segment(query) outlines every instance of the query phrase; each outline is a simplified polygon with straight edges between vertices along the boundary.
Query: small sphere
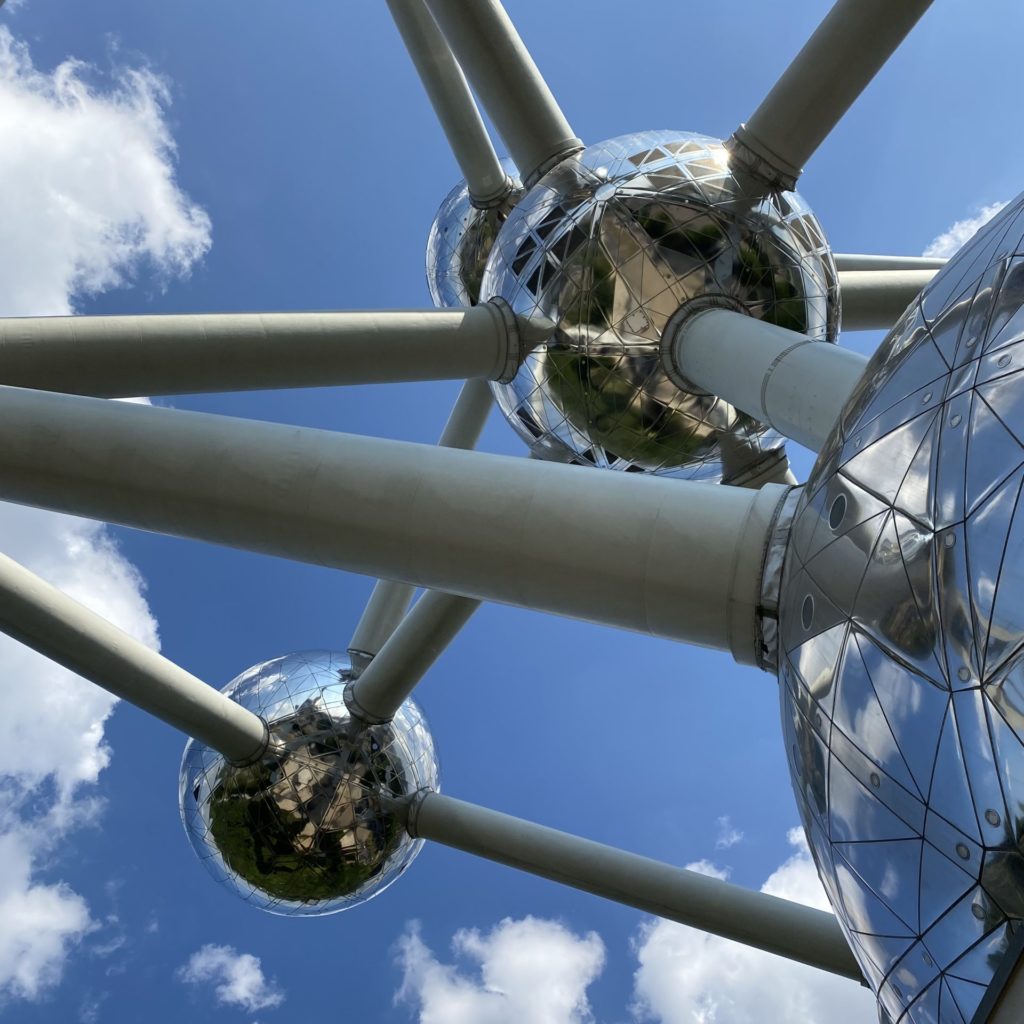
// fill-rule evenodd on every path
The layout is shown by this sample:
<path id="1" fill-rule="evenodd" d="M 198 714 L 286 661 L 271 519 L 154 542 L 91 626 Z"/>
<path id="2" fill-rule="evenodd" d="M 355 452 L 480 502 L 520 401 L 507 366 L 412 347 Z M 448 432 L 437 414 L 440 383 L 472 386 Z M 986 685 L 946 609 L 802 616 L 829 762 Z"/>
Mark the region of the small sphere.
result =
<path id="1" fill-rule="evenodd" d="M 485 271 L 480 298 L 502 297 L 518 315 L 548 319 L 557 325 L 551 340 L 531 351 L 512 383 L 493 385 L 502 411 L 538 458 L 715 481 L 736 478 L 781 450 L 781 436 L 714 396 L 677 387 L 662 369 L 659 340 L 670 318 L 683 304 L 712 300 L 821 341 L 836 341 L 840 302 L 834 262 L 817 219 L 795 192 L 776 192 L 752 198 L 731 170 L 729 155 L 719 140 L 691 133 L 660 131 L 631 134 L 589 147 L 555 167 L 521 198 L 500 232 Z"/>
<path id="2" fill-rule="evenodd" d="M 970 1021 L 1010 939 L 1011 922 L 1024 918 L 1024 711 L 1024 502 L 1024 362 L 1004 358 L 1024 348 L 1024 263 L 1019 255 L 1024 227 L 1023 196 L 971 239 L 913 302 L 870 362 L 820 455 L 795 512 L 783 575 L 780 605 L 780 692 L 791 779 L 818 871 L 867 978 L 877 992 L 884 1020 Z M 943 976 L 975 982 L 941 1013 L 932 1013 Z M 913 966 L 926 950 L 930 970 L 921 973 Z"/>
<path id="3" fill-rule="evenodd" d="M 499 231 L 522 193 L 522 185 L 513 162 L 505 158 L 501 163 L 512 185 L 510 193 L 496 205 L 481 210 L 472 204 L 466 182 L 460 181 L 446 197 L 432 223 L 428 236 L 426 255 L 426 272 L 428 288 L 435 306 L 444 308 L 472 306 L 478 304 L 485 265 Z"/>
<path id="4" fill-rule="evenodd" d="M 183 822 L 194 851 L 216 880 L 254 906 L 281 915 L 322 915 L 339 911 L 369 900 L 395 880 L 418 853 L 423 841 L 412 839 L 387 805 L 424 788 L 437 789 L 439 772 L 433 742 L 420 710 L 407 700 L 390 724 L 367 726 L 352 717 L 343 700 L 345 686 L 354 676 L 347 656 L 317 650 L 289 655 L 254 666 L 229 683 L 222 692 L 266 720 L 276 747 L 255 764 L 242 767 L 229 764 L 220 753 L 193 739 L 187 744 L 181 765 L 179 799 Z"/>

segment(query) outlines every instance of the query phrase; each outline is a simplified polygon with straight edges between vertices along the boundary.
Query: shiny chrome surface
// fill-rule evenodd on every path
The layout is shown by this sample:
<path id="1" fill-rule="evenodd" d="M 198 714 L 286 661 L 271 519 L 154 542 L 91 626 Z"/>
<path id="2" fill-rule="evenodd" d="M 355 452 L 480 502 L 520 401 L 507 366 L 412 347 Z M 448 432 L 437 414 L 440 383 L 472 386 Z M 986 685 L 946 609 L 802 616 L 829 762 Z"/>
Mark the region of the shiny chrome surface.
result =
<path id="1" fill-rule="evenodd" d="M 532 350 L 511 385 L 493 385 L 504 413 L 536 457 L 692 479 L 727 480 L 778 452 L 783 439 L 713 395 L 678 389 L 662 371 L 659 350 L 661 332 L 680 305 L 711 298 L 767 321 L 827 341 L 835 341 L 839 317 L 837 280 L 833 260 L 817 220 L 796 193 L 777 192 L 749 200 L 730 168 L 728 155 L 719 140 L 689 133 L 660 131 L 628 135 L 596 145 L 560 163 L 521 199 L 501 230 L 484 275 L 481 298 L 503 297 L 518 314 L 543 317 L 558 324 L 553 340 Z"/>
<path id="2" fill-rule="evenodd" d="M 480 302 L 480 289 L 487 260 L 499 231 L 522 193 L 522 185 L 513 162 L 506 158 L 500 162 L 511 184 L 511 191 L 495 204 L 482 209 L 473 205 L 466 181 L 459 182 L 446 197 L 436 215 L 429 231 L 426 252 L 426 273 L 428 286 L 434 305 L 444 308 L 472 306 Z"/>
<path id="3" fill-rule="evenodd" d="M 1024 472 L 1024 198 L 1020 198 L 981 230 L 945 267 L 900 320 L 870 364 L 820 457 L 796 512 L 782 583 L 780 698 L 793 784 L 820 875 L 867 978 L 878 993 L 882 1019 L 912 1024 L 969 1022 L 1024 911 L 1024 516 L 1020 501 Z"/>
<path id="4" fill-rule="evenodd" d="M 318 915 L 336 912 L 370 899 L 394 881 L 418 853 L 423 841 L 412 839 L 385 804 L 425 787 L 438 788 L 438 766 L 431 737 L 417 705 L 407 700 L 391 723 L 367 727 L 352 718 L 343 701 L 344 686 L 353 677 L 347 657 L 329 652 L 306 652 L 275 659 L 249 669 L 223 688 L 229 697 L 268 720 L 273 748 L 261 761 L 246 767 L 233 766 L 212 749 L 192 739 L 186 747 L 181 767 L 179 795 L 182 818 L 190 841 L 199 858 L 218 882 L 259 908 L 283 915 Z"/>

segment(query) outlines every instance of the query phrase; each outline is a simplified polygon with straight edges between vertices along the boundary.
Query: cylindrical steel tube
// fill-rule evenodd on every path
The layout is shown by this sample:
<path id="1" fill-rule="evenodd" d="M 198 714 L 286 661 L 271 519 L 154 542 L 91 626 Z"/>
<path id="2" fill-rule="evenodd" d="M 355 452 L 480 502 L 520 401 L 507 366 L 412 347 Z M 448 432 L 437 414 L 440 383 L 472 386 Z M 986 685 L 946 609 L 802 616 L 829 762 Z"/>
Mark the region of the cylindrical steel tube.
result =
<path id="1" fill-rule="evenodd" d="M 378 652 L 400 623 L 411 602 L 415 588 L 407 584 L 391 580 L 379 580 L 374 587 L 370 598 L 350 641 L 348 649 L 360 669 Z M 488 383 L 482 380 L 467 380 L 463 386 L 442 432 L 438 445 L 468 450 L 475 447 L 493 405 L 493 394 Z"/>
<path id="2" fill-rule="evenodd" d="M 848 397 L 863 374 L 867 358 L 838 346 L 811 339 L 731 310 L 711 309 L 702 311 L 684 320 L 663 349 L 669 374 L 714 394 L 815 452 L 821 449 Z"/>
<path id="3" fill-rule="evenodd" d="M 345 700 L 351 710 L 364 720 L 370 722 L 389 722 L 403 702 L 481 604 L 480 600 L 428 590 L 404 618 L 360 676 L 350 686 Z"/>
<path id="4" fill-rule="evenodd" d="M 264 721 L 7 557 L 0 554 L 0 631 L 224 754 L 230 761 L 244 763 L 258 757 L 266 748 L 269 736 Z"/>
<path id="5" fill-rule="evenodd" d="M 843 330 L 890 330 L 938 271 L 934 269 L 908 269 L 904 270 L 848 270 L 839 272 Z"/>
<path id="6" fill-rule="evenodd" d="M 287 313 L 23 318 L 0 319 L 0 384 L 103 397 L 118 397 L 428 380 L 500 377 L 507 370 L 511 340 L 504 315 L 489 302 L 471 309 L 387 312 Z M 527 341 L 534 340 L 535 327 L 519 320 L 520 329 Z"/>
<path id="7" fill-rule="evenodd" d="M 440 27 L 528 185 L 553 163 L 582 147 L 499 0 L 427 0 Z"/>
<path id="8" fill-rule="evenodd" d="M 468 186 L 472 201 L 478 205 L 487 205 L 508 194 L 511 185 L 499 162 L 464 76 L 424 0 L 387 0 L 389 8 Z"/>
<path id="9" fill-rule="evenodd" d="M 470 597 L 519 605 L 729 650 L 741 661 L 755 663 L 761 564 L 773 516 L 785 490 L 775 484 L 753 491 L 628 474 L 608 473 L 508 457 L 64 395 L 0 387 L 0 497 L 154 531 L 210 541 L 387 578 Z"/>
<path id="10" fill-rule="evenodd" d="M 430 791 L 416 798 L 409 813 L 408 828 L 411 835 L 438 842 L 632 907 L 863 982 L 861 971 L 834 916 L 784 899 L 749 890 L 691 871 L 685 870 Z"/>
<path id="11" fill-rule="evenodd" d="M 779 185 L 792 188 L 806 163 L 928 8 L 932 0 L 838 0 L 746 124 L 735 132 L 733 141 L 779 173 Z"/>
<path id="12" fill-rule="evenodd" d="M 838 271 L 915 270 L 939 270 L 949 261 L 945 257 L 920 257 L 862 254 L 853 254 L 835 253 L 834 260 Z"/>

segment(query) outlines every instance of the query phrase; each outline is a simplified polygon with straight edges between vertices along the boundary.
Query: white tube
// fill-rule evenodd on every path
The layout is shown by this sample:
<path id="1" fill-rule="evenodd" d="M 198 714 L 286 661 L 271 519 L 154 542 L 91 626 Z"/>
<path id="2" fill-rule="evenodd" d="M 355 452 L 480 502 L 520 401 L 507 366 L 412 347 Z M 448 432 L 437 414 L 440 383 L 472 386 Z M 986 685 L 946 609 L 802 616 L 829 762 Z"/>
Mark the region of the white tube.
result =
<path id="1" fill-rule="evenodd" d="M 515 161 L 527 186 L 558 161 L 582 147 L 499 0 L 427 0 L 436 20 Z"/>
<path id="2" fill-rule="evenodd" d="M 793 188 L 805 164 L 896 49 L 930 5 L 932 0 L 838 0 L 746 124 L 736 130 L 729 146 L 750 167 L 778 187 Z"/>
<path id="3" fill-rule="evenodd" d="M 851 331 L 866 330 L 890 330 L 938 271 L 934 269 L 908 269 L 904 270 L 857 270 L 839 271 L 842 315 L 842 329 Z"/>
<path id="4" fill-rule="evenodd" d="M 495 304 L 488 303 L 469 309 L 375 312 L 236 314 L 32 318 L 0 319 L 0 384 L 104 397 L 116 397 L 481 377 L 500 379 L 518 366 L 520 344 L 532 344 L 549 329 L 514 317 Z"/>
<path id="5" fill-rule="evenodd" d="M 436 793 L 428 791 L 415 799 L 409 812 L 407 828 L 412 836 L 430 840 L 634 907 L 646 912 L 759 948 L 864 983 L 861 971 L 834 916 L 791 901 L 745 889 L 699 873 L 675 867 Z"/>
<path id="6" fill-rule="evenodd" d="M 487 206 L 503 198 L 510 191 L 510 183 L 499 162 L 462 71 L 423 0 L 387 0 L 389 8 L 468 186 L 474 205 Z"/>
<path id="7" fill-rule="evenodd" d="M 224 754 L 231 762 L 246 763 L 258 757 L 268 748 L 268 730 L 263 720 L 8 558 L 0 554 L 0 631 Z"/>
<path id="8" fill-rule="evenodd" d="M 865 368 L 866 357 L 837 346 L 811 339 L 731 310 L 711 309 L 699 312 L 683 321 L 664 350 L 668 375 L 712 393 L 813 451 L 820 450 Z"/>
<path id="9" fill-rule="evenodd" d="M 362 670 L 397 628 L 411 603 L 415 588 L 407 584 L 391 580 L 378 580 L 349 644 L 348 650 L 357 669 Z M 493 394 L 489 385 L 483 380 L 469 380 L 463 386 L 438 442 L 440 446 L 470 450 L 475 447 L 493 405 Z"/>
<path id="10" fill-rule="evenodd" d="M 733 651 L 738 660 L 755 664 L 761 568 L 772 520 L 785 489 L 775 484 L 753 491 L 628 474 L 591 472 L 578 467 L 57 394 L 0 387 L 0 497 L 153 531 L 194 538 L 382 577 L 474 598 L 509 603 Z"/>
<path id="11" fill-rule="evenodd" d="M 913 270 L 940 270 L 948 261 L 947 257 L 920 257 L 862 254 L 852 254 L 836 253 L 833 257 L 838 271 Z"/>
<path id="12" fill-rule="evenodd" d="M 362 720 L 373 723 L 390 721 L 404 701 L 480 605 L 479 600 L 428 590 L 404 618 L 356 680 L 346 691 L 346 705 Z"/>

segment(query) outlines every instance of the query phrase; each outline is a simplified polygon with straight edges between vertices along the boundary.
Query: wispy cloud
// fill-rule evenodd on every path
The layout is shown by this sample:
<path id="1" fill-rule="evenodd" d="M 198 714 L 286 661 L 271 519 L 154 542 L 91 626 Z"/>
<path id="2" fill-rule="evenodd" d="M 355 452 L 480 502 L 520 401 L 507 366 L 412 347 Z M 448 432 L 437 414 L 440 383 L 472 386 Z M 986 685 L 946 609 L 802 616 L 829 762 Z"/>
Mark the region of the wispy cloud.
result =
<path id="1" fill-rule="evenodd" d="M 922 255 L 926 257 L 951 257 L 982 227 L 1006 206 L 1008 202 L 1002 201 L 981 208 L 975 216 L 959 220 L 938 236 L 927 246 Z"/>
<path id="2" fill-rule="evenodd" d="M 250 1012 L 277 1007 L 284 1001 L 285 995 L 275 981 L 264 976 L 260 959 L 252 954 L 237 952 L 232 946 L 207 944 L 191 956 L 187 964 L 178 970 L 178 976 L 183 982 L 193 984 L 213 983 L 216 1000 L 219 1004 L 235 1006 Z"/>
<path id="3" fill-rule="evenodd" d="M 742 841 L 744 837 L 743 832 L 735 828 L 729 816 L 722 816 L 717 819 L 717 835 L 715 843 L 715 848 L 721 850 L 728 849 L 736 845 Z"/>

